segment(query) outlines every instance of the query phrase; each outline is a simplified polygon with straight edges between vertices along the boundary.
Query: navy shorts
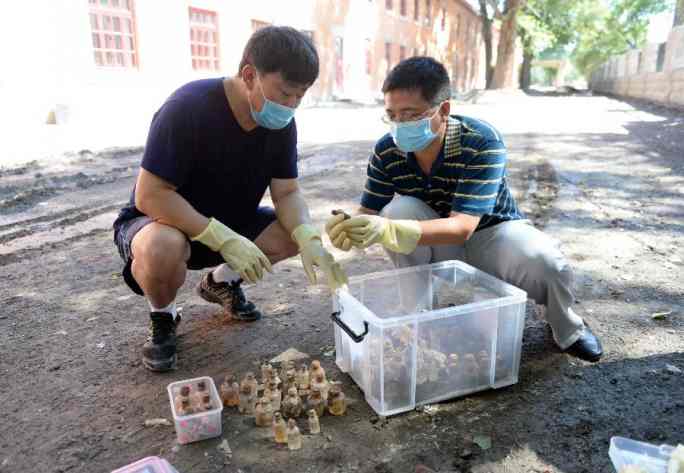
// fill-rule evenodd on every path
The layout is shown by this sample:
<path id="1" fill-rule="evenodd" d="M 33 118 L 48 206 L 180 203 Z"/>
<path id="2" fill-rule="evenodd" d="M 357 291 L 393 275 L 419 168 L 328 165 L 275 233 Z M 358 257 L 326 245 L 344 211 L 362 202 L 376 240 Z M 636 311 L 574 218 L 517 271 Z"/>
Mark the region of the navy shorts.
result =
<path id="1" fill-rule="evenodd" d="M 124 280 L 134 293 L 141 295 L 145 295 L 131 273 L 132 257 L 131 244 L 136 234 L 146 225 L 154 221 L 150 218 L 144 215 L 121 221 L 118 218 L 114 225 L 114 241 L 124 264 L 122 275 Z M 254 217 L 245 224 L 238 226 L 229 225 L 232 230 L 253 241 L 273 222 L 277 220 L 274 209 L 270 207 L 259 207 Z M 197 270 L 210 267 L 214 267 L 224 262 L 220 254 L 213 251 L 201 243 L 188 240 L 190 245 L 191 253 L 187 266 L 192 270 Z"/>

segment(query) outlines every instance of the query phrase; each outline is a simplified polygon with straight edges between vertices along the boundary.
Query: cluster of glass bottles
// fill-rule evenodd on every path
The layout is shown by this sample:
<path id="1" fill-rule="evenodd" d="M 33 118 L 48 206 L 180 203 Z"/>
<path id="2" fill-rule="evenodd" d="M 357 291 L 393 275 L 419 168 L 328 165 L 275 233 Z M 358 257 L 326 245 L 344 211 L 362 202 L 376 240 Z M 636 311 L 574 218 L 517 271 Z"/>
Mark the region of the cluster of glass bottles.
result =
<path id="1" fill-rule="evenodd" d="M 216 407 L 212 401 L 209 389 L 205 381 L 199 381 L 194 387 L 188 384 L 181 387 L 175 397 L 174 402 L 175 408 L 178 416 L 185 416 L 202 412 L 210 411 Z"/>
<path id="2" fill-rule="evenodd" d="M 224 407 L 236 407 L 240 414 L 253 416 L 257 427 L 272 428 L 273 438 L 277 444 L 287 444 L 289 449 L 294 450 L 300 449 L 302 445 L 302 437 L 296 419 L 303 417 L 307 419 L 309 433 L 316 434 L 321 432 L 319 418 L 327 412 L 338 417 L 346 413 L 346 399 L 339 384 L 328 381 L 324 369 L 318 360 L 314 360 L 309 367 L 304 363 L 297 369 L 293 361 L 283 362 L 278 372 L 271 364 L 265 363 L 260 366 L 261 378 L 259 382 L 253 372 L 247 372 L 239 384 L 233 375 L 227 375 L 220 387 L 220 394 Z"/>

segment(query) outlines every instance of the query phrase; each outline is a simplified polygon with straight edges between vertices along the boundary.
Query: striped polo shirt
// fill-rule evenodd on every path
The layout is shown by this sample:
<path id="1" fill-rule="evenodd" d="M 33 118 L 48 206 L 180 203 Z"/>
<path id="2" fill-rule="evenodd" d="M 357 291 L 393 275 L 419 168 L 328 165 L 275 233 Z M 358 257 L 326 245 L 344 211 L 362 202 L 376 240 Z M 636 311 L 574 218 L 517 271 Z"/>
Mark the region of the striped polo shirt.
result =
<path id="1" fill-rule="evenodd" d="M 452 114 L 449 119 L 444 144 L 428 176 L 423 172 L 416 161 L 414 153 L 405 153 L 397 148 L 390 134 L 385 135 L 376 145 L 367 168 L 367 179 L 361 202 L 361 206 L 378 212 L 391 201 L 395 194 L 411 196 L 424 201 L 443 218 L 448 217 L 452 211 L 482 217 L 475 231 L 506 221 L 524 218 L 509 190 L 506 173 L 506 149 L 501 136 L 495 128 L 481 120 Z"/>

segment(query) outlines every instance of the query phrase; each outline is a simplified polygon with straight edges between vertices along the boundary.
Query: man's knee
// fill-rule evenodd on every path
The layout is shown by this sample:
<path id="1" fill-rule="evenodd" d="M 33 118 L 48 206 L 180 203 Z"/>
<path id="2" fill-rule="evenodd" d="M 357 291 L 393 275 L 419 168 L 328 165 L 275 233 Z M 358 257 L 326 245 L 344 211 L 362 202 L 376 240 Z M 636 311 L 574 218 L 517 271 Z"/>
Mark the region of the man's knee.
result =
<path id="1" fill-rule="evenodd" d="M 187 260 L 189 256 L 189 245 L 184 234 L 173 227 L 157 223 L 151 223 L 142 229 L 134 239 L 132 246 L 133 258 L 137 266 L 142 266 L 146 272 L 166 273 L 176 268 Z"/>
<path id="2" fill-rule="evenodd" d="M 429 213 L 434 212 L 426 203 L 421 200 L 414 197 L 400 195 L 402 196 L 395 196 L 390 203 L 385 206 L 380 212 L 380 216 L 391 219 L 403 219 L 424 220 L 430 218 Z"/>
<path id="3" fill-rule="evenodd" d="M 536 279 L 546 282 L 547 285 L 554 284 L 561 284 L 569 287 L 573 282 L 573 272 L 571 266 L 562 255 L 553 253 L 545 252 L 547 253 L 540 253 L 533 258 L 532 263 L 534 270 Z"/>

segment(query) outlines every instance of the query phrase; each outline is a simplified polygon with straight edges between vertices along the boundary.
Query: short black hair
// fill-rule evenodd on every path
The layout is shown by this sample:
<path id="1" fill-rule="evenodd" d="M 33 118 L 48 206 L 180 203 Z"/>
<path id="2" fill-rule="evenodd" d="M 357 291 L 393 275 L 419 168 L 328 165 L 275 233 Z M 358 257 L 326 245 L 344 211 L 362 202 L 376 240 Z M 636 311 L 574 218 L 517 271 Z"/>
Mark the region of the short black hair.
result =
<path id="1" fill-rule="evenodd" d="M 309 86 L 315 81 L 319 73 L 319 57 L 312 40 L 303 33 L 291 27 L 283 26 L 268 26 L 260 29 L 252 34 L 245 47 L 239 68 L 240 72 L 246 64 L 251 64 L 262 74 L 280 72 L 285 80 L 292 83 Z"/>
<path id="2" fill-rule="evenodd" d="M 417 56 L 403 60 L 390 71 L 383 84 L 382 89 L 383 94 L 399 89 L 412 90 L 419 90 L 423 98 L 432 105 L 437 105 L 444 101 L 449 100 L 451 96 L 450 79 L 445 67 L 441 63 L 430 57 L 422 56 Z"/>

